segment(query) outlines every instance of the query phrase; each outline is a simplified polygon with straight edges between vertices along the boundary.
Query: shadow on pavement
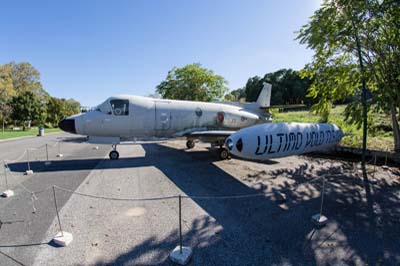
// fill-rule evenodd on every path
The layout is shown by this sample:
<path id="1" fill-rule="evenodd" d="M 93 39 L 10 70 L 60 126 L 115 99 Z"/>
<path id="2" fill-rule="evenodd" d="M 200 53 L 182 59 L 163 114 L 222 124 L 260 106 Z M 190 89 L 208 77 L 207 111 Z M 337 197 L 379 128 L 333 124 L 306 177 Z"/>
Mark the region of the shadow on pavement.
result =
<path id="1" fill-rule="evenodd" d="M 283 175 L 292 180 L 272 188 L 276 191 L 283 191 L 287 197 L 286 209 L 271 197 L 261 197 L 234 199 L 194 199 L 195 203 L 209 215 L 197 217 L 189 224 L 190 231 L 184 235 L 184 243 L 190 243 L 195 252 L 192 264 L 201 265 L 363 265 L 400 265 L 400 229 L 398 222 L 400 218 L 399 182 L 389 183 L 383 180 L 373 185 L 373 218 L 369 212 L 362 180 L 343 174 L 344 170 L 352 170 L 352 164 L 345 165 L 348 169 L 333 167 L 323 167 L 318 170 L 313 169 L 313 165 L 322 165 L 325 159 L 311 159 L 311 163 L 302 165 L 302 170 L 313 170 L 313 177 L 335 173 L 335 177 L 327 177 L 327 181 L 323 213 L 331 220 L 324 228 L 315 228 L 310 221 L 311 216 L 319 211 L 321 182 L 303 184 L 313 178 L 310 174 L 301 174 L 300 166 L 294 170 L 284 168 L 267 173 L 273 179 Z M 216 196 L 254 194 L 262 192 L 268 187 L 251 188 L 217 167 L 208 152 L 188 152 L 154 144 L 142 144 L 147 154 L 142 158 L 122 158 L 117 161 L 106 161 L 98 165 L 99 169 L 154 166 L 160 170 L 178 187 L 186 194 L 192 196 Z M 141 265 L 167 265 L 171 263 L 167 258 L 169 253 L 177 244 L 177 232 L 173 232 L 162 241 L 155 236 L 150 236 L 139 245 L 135 246 L 128 252 L 106 261 L 98 261 L 95 265 L 140 265 L 141 257 L 148 253 L 156 253 L 152 262 L 147 262 Z M 73 171 L 77 169 L 86 169 L 88 162 L 95 163 L 103 159 L 56 161 L 49 167 L 42 167 L 43 163 L 32 163 L 31 167 L 36 171 Z M 12 171 L 25 171 L 24 163 L 9 164 Z M 191 210 L 184 207 L 183 215 Z M 292 189 L 302 183 L 301 189 Z M 246 177 L 257 179 L 258 175 Z"/>

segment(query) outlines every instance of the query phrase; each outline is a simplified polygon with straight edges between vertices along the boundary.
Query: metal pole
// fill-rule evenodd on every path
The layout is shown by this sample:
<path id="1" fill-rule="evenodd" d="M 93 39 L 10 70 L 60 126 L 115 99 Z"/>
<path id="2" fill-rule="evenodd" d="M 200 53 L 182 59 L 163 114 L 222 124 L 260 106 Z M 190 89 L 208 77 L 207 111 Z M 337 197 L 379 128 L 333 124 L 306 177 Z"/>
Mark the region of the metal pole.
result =
<path id="1" fill-rule="evenodd" d="M 58 141 L 58 154 L 61 154 L 61 149 L 60 145 L 62 144 L 60 144 L 61 142 L 62 141 Z"/>
<path id="2" fill-rule="evenodd" d="M 53 186 L 53 193 L 55 206 L 57 217 L 60 230 L 62 237 L 63 235 L 64 237 L 63 232 L 61 224 L 58 210 L 57 201 L 56 197 L 55 186 Z"/>
<path id="3" fill-rule="evenodd" d="M 364 67 L 362 58 L 361 45 L 359 39 L 358 34 L 359 33 L 355 32 L 355 36 L 359 61 L 361 75 L 362 83 L 362 97 L 363 125 L 363 133 L 362 154 L 362 165 L 365 166 L 366 151 L 367 139 L 367 102 L 366 104 L 367 94 L 366 83 L 364 73 Z M 356 31 L 355 24 L 354 26 L 354 21 L 352 21 L 353 23 L 354 30 Z"/>
<path id="4" fill-rule="evenodd" d="M 182 255 L 182 226 L 181 219 L 182 221 L 181 216 L 181 196 L 179 193 L 179 230 L 180 246 L 180 252 Z"/>
<path id="5" fill-rule="evenodd" d="M 49 161 L 48 150 L 48 144 L 47 143 L 45 144 L 46 148 L 46 157 L 47 161 Z"/>
<path id="6" fill-rule="evenodd" d="M 4 160 L 3 159 L 4 174 L 5 178 L 6 190 L 9 190 L 8 181 L 7 177 L 6 164 Z"/>
<path id="7" fill-rule="evenodd" d="M 388 152 L 386 149 L 385 156 L 385 161 L 384 165 L 386 166 L 387 164 Z"/>
<path id="8" fill-rule="evenodd" d="M 324 176 L 323 178 L 323 185 L 321 198 L 320 213 L 320 217 L 322 216 L 322 212 L 324 199 L 325 189 L 325 183 L 326 181 Z"/>
<path id="9" fill-rule="evenodd" d="M 27 151 L 27 156 L 28 170 L 32 170 L 30 168 L 30 164 L 29 153 L 29 149 L 25 150 Z"/>

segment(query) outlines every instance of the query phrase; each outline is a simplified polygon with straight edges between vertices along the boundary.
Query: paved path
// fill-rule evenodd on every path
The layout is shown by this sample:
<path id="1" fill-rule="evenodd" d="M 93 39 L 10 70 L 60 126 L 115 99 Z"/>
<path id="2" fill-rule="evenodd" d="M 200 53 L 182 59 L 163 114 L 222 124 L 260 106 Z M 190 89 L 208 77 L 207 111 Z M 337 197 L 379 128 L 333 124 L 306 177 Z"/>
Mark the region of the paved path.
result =
<path id="1" fill-rule="evenodd" d="M 108 151 L 108 147 L 102 147 L 98 150 L 94 150 L 92 146 L 85 143 L 79 143 L 83 140 L 63 133 L 48 135 L 44 137 L 30 138 L 0 143 L 0 159 L 12 161 L 24 153 L 27 148 L 39 147 L 47 143 L 49 144 L 49 158 L 54 161 L 52 166 L 44 166 L 45 154 L 45 149 L 36 150 L 31 152 L 31 167 L 35 173 L 29 176 L 23 175 L 27 165 L 25 156 L 17 162 L 9 162 L 9 166 L 13 172 L 8 174 L 9 185 L 14 191 L 16 195 L 12 198 L 0 198 L 0 221 L 9 223 L 3 224 L 0 230 L 0 253 L 0 265 L 19 265 L 18 261 L 25 265 L 31 265 L 36 254 L 38 245 L 47 245 L 49 241 L 42 238 L 55 217 L 54 204 L 52 198 L 52 191 L 48 190 L 35 196 L 38 198 L 34 200 L 34 205 L 37 210 L 33 213 L 31 194 L 26 191 L 38 191 L 56 185 L 72 189 L 76 189 L 91 171 L 104 157 Z M 54 157 L 58 152 L 58 146 L 51 148 L 57 141 L 61 141 L 61 150 L 64 155 L 62 159 Z M 4 192 L 5 186 L 3 167 L 1 162 L 0 167 L 0 187 Z M 60 207 L 64 205 L 70 195 L 60 195 L 59 200 Z M 73 158 L 75 162 L 73 165 L 67 162 Z M 86 160 L 81 159 L 86 157 L 98 159 Z M 10 258 L 3 254 L 9 254 Z"/>
<path id="2" fill-rule="evenodd" d="M 318 158 L 296 157 L 283 158 L 263 164 L 238 160 L 218 161 L 202 145 L 191 151 L 184 150 L 184 141 L 171 141 L 163 143 L 149 143 L 118 147 L 122 157 L 117 161 L 103 160 L 109 150 L 108 145 L 95 150 L 82 139 L 71 138 L 62 142 L 63 152 L 68 155 L 61 160 L 56 159 L 50 167 L 44 167 L 43 161 L 31 163 L 36 174 L 32 176 L 22 176 L 27 165 L 25 161 L 9 164 L 19 181 L 30 190 L 39 190 L 55 184 L 75 192 L 110 198 L 133 198 L 166 197 L 180 194 L 194 196 L 219 196 L 253 194 L 265 191 L 274 193 L 266 197 L 227 199 L 184 199 L 182 207 L 183 221 L 183 242 L 194 249 L 193 265 L 361 265 L 370 264 L 397 265 L 400 261 L 398 244 L 399 184 L 393 176 L 380 169 L 373 188 L 376 201 L 372 207 L 378 222 L 376 230 L 371 229 L 371 219 L 368 215 L 361 179 L 352 173 L 354 169 L 351 163 Z M 0 220 L 5 221 L 25 220 L 20 223 L 4 224 L 0 231 L 0 251 L 27 265 L 172 265 L 167 255 L 178 243 L 178 203 L 176 198 L 152 201 L 125 201 L 91 198 L 65 191 L 57 190 L 57 197 L 61 207 L 60 216 L 64 230 L 73 233 L 74 239 L 70 246 L 63 248 L 55 248 L 50 241 L 58 231 L 51 190 L 39 194 L 35 205 L 38 211 L 33 215 L 30 195 L 13 182 L 17 197 L 9 199 L 0 199 Z M 314 178 L 328 173 L 337 173 L 341 175 L 330 178 L 325 197 L 324 212 L 330 219 L 328 225 L 322 228 L 315 228 L 309 218 L 319 210 L 321 183 L 307 183 Z M 28 146 L 34 147 L 45 143 L 46 139 L 37 139 L 42 143 L 19 141 L 14 144 L 20 153 Z M 4 254 L 0 259 L 0 265 L 19 265 Z M 285 203 L 280 202 L 276 194 L 277 189 L 285 191 L 288 199 Z M 0 155 L 4 158 L 8 157 L 7 151 L 1 150 Z M 56 140 L 58 136 L 49 136 L 47 141 Z M 51 159 L 57 151 L 51 150 Z"/>

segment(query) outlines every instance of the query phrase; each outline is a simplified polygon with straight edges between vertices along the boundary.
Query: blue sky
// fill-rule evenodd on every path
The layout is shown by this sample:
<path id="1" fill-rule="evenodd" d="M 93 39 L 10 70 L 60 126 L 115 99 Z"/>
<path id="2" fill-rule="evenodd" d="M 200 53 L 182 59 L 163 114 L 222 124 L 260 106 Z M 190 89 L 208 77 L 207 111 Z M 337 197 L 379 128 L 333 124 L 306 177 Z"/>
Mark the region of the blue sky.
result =
<path id="1" fill-rule="evenodd" d="M 165 0 L 95 1 L 16 1 L 2 1 L 0 12 L 0 65 L 12 61 L 20 62 L 25 61 L 29 62 L 41 72 L 41 79 L 45 89 L 53 96 L 67 98 L 75 98 L 85 105 L 93 106 L 101 102 L 110 95 L 121 94 L 147 95 L 154 92 L 157 85 L 165 78 L 167 73 L 172 67 L 197 62 L 226 78 L 230 89 L 242 88 L 249 77 L 286 68 L 300 69 L 311 59 L 312 53 L 294 39 L 295 33 L 309 18 L 319 6 L 320 0 L 253 0 L 247 1 L 227 0 L 213 1 Z"/>

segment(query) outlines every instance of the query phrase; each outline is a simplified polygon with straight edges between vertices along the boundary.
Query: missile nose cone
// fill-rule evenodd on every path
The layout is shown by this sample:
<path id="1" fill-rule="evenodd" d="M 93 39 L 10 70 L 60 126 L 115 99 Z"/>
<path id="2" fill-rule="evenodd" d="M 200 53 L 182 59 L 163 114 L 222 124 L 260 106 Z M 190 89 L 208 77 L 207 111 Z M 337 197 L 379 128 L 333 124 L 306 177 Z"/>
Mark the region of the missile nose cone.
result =
<path id="1" fill-rule="evenodd" d="M 236 143 L 236 148 L 240 153 L 242 151 L 243 147 L 243 142 L 241 137 Z"/>
<path id="2" fill-rule="evenodd" d="M 61 120 L 58 125 L 59 128 L 64 131 L 67 132 L 71 133 L 76 134 L 75 121 L 75 120 L 70 118 L 66 118 L 66 119 Z"/>
<path id="3" fill-rule="evenodd" d="M 230 151 L 233 149 L 233 140 L 230 138 L 229 137 L 226 141 L 226 145 Z"/>

